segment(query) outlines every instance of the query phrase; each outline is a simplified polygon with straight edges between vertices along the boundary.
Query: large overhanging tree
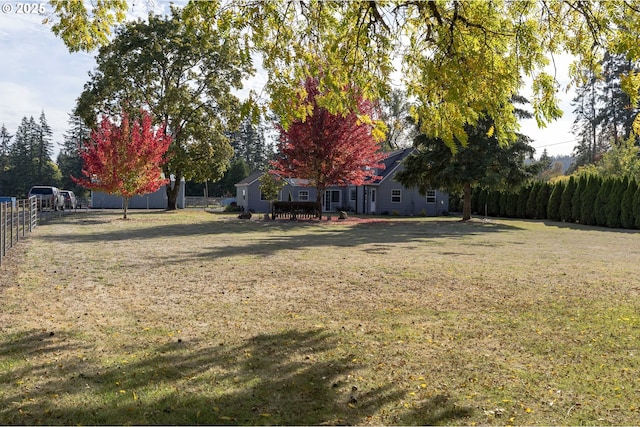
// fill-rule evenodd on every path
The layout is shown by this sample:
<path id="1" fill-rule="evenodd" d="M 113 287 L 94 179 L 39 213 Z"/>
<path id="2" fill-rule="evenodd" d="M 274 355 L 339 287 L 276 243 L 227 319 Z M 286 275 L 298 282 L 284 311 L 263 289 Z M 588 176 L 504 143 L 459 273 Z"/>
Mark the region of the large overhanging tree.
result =
<path id="1" fill-rule="evenodd" d="M 640 7 L 630 0 L 575 1 L 571 0 L 493 1 L 418 1 L 400 0 L 374 1 L 274 0 L 269 1 L 229 1 L 224 6 L 235 27 L 245 29 L 255 48 L 264 54 L 264 66 L 269 72 L 268 88 L 272 98 L 272 108 L 286 125 L 307 115 L 307 104 L 297 82 L 317 73 L 319 65 L 325 72 L 319 86 L 329 89 L 317 102 L 335 112 L 353 109 L 356 100 L 343 90 L 349 82 L 359 87 L 366 98 L 377 99 L 389 93 L 389 80 L 396 58 L 402 65 L 403 84 L 420 107 L 414 110 L 424 133 L 455 147 L 456 140 L 466 144 L 468 140 L 467 129 L 472 128 L 488 116 L 492 118 L 496 138 L 502 143 L 516 140 L 517 118 L 509 101 L 513 95 L 522 91 L 526 77 L 532 79 L 534 113 L 541 126 L 561 115 L 558 105 L 558 84 L 553 74 L 542 71 L 558 53 L 574 54 L 580 64 L 570 69 L 574 82 L 582 81 L 584 69 L 596 69 L 598 61 L 606 50 L 626 54 L 629 59 L 639 59 Z M 65 40 L 71 50 L 90 49 L 103 42 L 112 22 L 119 19 L 128 6 L 123 0 L 102 0 L 90 12 L 73 1 L 52 0 L 57 19 L 53 30 Z M 197 26 L 213 21 L 219 14 L 219 2 L 190 2 L 186 8 L 188 19 Z M 636 104 L 640 77 L 632 72 L 622 77 L 622 85 L 632 96 L 631 102 Z M 324 63 L 314 65 L 318 43 L 324 44 Z"/>
<path id="2" fill-rule="evenodd" d="M 233 153 L 226 135 L 239 124 L 241 103 L 231 90 L 242 88 L 242 81 L 252 70 L 249 51 L 244 48 L 239 32 L 221 20 L 211 22 L 187 23 L 183 20 L 181 10 L 173 9 L 170 17 L 149 16 L 148 21 L 137 20 L 118 28 L 112 42 L 102 47 L 97 56 L 97 66 L 78 101 L 77 113 L 91 125 L 102 114 L 111 115 L 124 109 L 134 115 L 143 105 L 151 112 L 155 123 L 165 123 L 172 139 L 167 162 L 163 168 L 166 176 L 174 175 L 174 185 L 167 184 L 168 209 L 176 209 L 179 184 L 182 178 L 202 182 L 221 178 Z"/>

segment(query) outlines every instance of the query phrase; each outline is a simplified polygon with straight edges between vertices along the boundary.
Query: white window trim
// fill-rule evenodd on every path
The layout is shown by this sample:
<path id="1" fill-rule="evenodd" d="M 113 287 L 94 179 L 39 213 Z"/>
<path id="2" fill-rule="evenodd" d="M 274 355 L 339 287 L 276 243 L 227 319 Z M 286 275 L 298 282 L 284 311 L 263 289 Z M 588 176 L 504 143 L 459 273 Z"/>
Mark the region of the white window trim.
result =
<path id="1" fill-rule="evenodd" d="M 401 203 L 402 201 L 402 190 L 400 189 L 392 189 L 391 192 L 391 202 L 394 203 Z M 396 198 L 397 198 L 397 200 L 393 200 Z"/>
<path id="2" fill-rule="evenodd" d="M 435 204 L 437 200 L 437 195 L 435 190 L 427 190 L 425 197 L 426 197 L 426 203 L 431 204 Z"/>
<path id="3" fill-rule="evenodd" d="M 298 190 L 298 200 L 301 201 L 308 201 L 309 199 L 309 191 L 307 190 Z"/>

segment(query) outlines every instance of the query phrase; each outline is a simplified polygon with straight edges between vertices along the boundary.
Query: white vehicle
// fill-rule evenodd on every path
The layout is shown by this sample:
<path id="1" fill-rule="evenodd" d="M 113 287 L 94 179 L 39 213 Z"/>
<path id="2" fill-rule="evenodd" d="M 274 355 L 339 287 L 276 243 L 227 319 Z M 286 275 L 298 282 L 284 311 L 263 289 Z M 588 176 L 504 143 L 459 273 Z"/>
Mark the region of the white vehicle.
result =
<path id="1" fill-rule="evenodd" d="M 61 193 L 64 198 L 64 208 L 72 209 L 76 209 L 77 205 L 77 199 L 73 191 L 69 190 L 61 190 Z"/>
<path id="2" fill-rule="evenodd" d="M 60 210 L 64 210 L 64 197 L 58 188 L 53 186 L 33 186 L 28 193 L 28 197 L 36 196 L 37 202 L 38 210 L 50 209 L 55 211 Z"/>

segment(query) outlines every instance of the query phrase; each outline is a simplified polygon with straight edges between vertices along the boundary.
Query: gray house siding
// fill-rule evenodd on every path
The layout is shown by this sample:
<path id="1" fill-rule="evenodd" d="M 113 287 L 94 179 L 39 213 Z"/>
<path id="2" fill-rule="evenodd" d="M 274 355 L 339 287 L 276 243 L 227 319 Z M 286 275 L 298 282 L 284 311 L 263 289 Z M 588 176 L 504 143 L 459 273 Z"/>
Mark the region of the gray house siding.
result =
<path id="1" fill-rule="evenodd" d="M 402 215 L 418 215 L 425 214 L 428 216 L 435 216 L 442 215 L 443 212 L 448 212 L 448 193 L 444 193 L 437 191 L 428 199 L 426 195 L 420 194 L 418 190 L 414 188 L 406 188 L 390 176 L 378 184 L 377 201 L 376 206 L 378 214 L 391 214 L 396 213 Z M 402 169 L 402 167 L 398 167 L 398 171 Z"/>
<path id="2" fill-rule="evenodd" d="M 396 173 L 403 169 L 402 161 L 413 152 L 412 148 L 391 152 L 384 161 L 386 167 L 379 171 L 380 177 L 361 186 L 329 187 L 322 198 L 323 212 L 332 212 L 343 209 L 360 214 L 380 214 L 419 215 L 436 216 L 448 211 L 448 194 L 437 191 L 429 197 L 420 194 L 417 189 L 406 188 L 394 179 Z M 237 184 L 237 204 L 246 211 L 261 212 L 269 212 L 269 202 L 261 199 L 260 184 L 259 178 L 263 173 L 256 173 Z M 280 191 L 279 200 L 284 201 L 289 200 L 289 194 L 292 201 L 316 201 L 316 188 L 303 186 L 299 180 L 289 180 L 288 184 Z M 307 197 L 302 197 L 302 193 L 307 194 Z"/>
<path id="3" fill-rule="evenodd" d="M 153 193 L 145 195 L 132 197 L 129 201 L 128 205 L 128 209 L 166 209 L 168 201 L 165 185 L 160 188 L 160 189 Z M 124 201 L 122 197 L 101 192 L 91 191 L 91 206 L 95 209 L 124 209 Z M 183 179 L 181 184 L 177 202 L 177 207 L 181 209 L 185 208 L 185 183 Z"/>
<path id="4" fill-rule="evenodd" d="M 265 213 L 270 212 L 270 205 L 268 200 L 263 200 L 260 188 L 260 181 L 259 179 L 262 174 L 258 173 L 236 184 L 236 204 L 245 211 L 249 211 L 259 213 Z M 282 189 L 279 194 L 278 201 L 287 201 L 291 195 L 291 201 L 315 201 L 317 192 L 315 188 L 311 187 L 294 186 L 287 183 Z"/>

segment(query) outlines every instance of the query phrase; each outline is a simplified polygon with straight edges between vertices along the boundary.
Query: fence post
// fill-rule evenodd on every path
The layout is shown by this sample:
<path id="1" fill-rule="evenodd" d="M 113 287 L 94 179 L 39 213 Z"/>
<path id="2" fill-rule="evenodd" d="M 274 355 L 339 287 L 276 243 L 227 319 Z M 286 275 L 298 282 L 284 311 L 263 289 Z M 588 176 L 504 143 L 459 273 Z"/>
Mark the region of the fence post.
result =
<path id="1" fill-rule="evenodd" d="M 4 218 L 4 206 L 5 204 L 0 202 L 0 265 L 2 265 L 2 260 L 4 256 L 4 237 L 5 233 Z"/>
<path id="2" fill-rule="evenodd" d="M 11 206 L 9 210 L 10 212 L 10 225 L 9 223 L 10 231 L 10 241 L 9 248 L 12 248 L 13 246 L 13 227 L 14 223 L 13 218 L 13 207 L 11 203 Z"/>

